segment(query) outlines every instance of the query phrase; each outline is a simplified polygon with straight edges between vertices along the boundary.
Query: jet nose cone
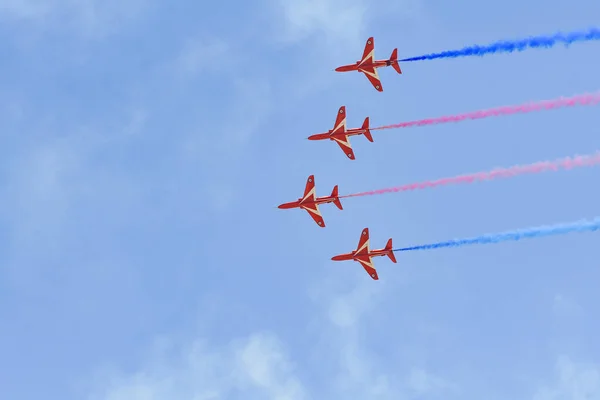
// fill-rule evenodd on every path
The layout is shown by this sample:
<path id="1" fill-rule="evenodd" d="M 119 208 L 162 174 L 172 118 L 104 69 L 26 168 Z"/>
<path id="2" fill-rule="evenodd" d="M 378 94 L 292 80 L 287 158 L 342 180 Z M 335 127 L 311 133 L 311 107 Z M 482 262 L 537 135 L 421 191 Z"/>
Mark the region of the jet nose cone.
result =
<path id="1" fill-rule="evenodd" d="M 308 137 L 308 140 L 316 141 L 321 140 L 331 139 L 330 134 L 328 133 L 317 133 L 319 134 L 314 134 Z"/>

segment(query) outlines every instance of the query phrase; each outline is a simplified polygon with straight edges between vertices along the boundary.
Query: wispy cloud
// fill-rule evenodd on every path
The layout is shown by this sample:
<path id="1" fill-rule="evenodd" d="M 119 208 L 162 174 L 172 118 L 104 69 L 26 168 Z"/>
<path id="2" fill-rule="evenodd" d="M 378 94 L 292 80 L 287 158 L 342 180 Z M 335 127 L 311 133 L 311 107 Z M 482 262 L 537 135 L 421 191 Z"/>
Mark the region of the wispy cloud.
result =
<path id="1" fill-rule="evenodd" d="M 241 373 L 239 377 L 241 381 L 261 389 L 268 398 L 278 399 L 295 400 L 307 399 L 306 390 L 297 376 L 294 375 L 294 368 L 277 338 L 272 335 L 264 334 L 253 334 L 236 353 L 236 370 Z"/>
<path id="2" fill-rule="evenodd" d="M 279 21 L 273 24 L 280 34 L 275 37 L 281 44 L 292 45 L 305 40 L 310 39 L 315 46 L 328 48 L 330 52 L 346 51 L 358 43 L 362 44 L 370 34 L 367 30 L 375 20 L 388 17 L 392 14 L 397 21 L 422 19 L 426 17 L 422 0 L 407 0 L 397 1 L 385 0 L 375 3 L 365 0 L 266 0 L 271 2 L 279 16 Z"/>
<path id="3" fill-rule="evenodd" d="M 429 372 L 422 368 L 415 367 L 410 370 L 410 373 L 407 379 L 407 385 L 411 392 L 417 396 L 445 395 L 443 393 L 454 392 L 457 390 L 457 386 Z"/>
<path id="4" fill-rule="evenodd" d="M 0 20 L 7 22 L 16 23 L 19 28 L 24 24 L 28 27 L 41 31 L 73 31 L 85 38 L 98 38 L 115 33 L 124 26 L 138 19 L 151 5 L 151 0 L 134 0 L 123 2 L 116 0 L 85 0 L 81 1 L 75 0 L 0 0 Z"/>
<path id="5" fill-rule="evenodd" d="M 582 317 L 585 313 L 582 307 L 570 296 L 563 294 L 556 294 L 554 298 L 553 306 L 553 310 L 556 316 L 565 318 Z"/>
<path id="6" fill-rule="evenodd" d="M 369 349 L 369 337 L 362 335 L 364 322 L 362 316 L 378 306 L 377 295 L 366 285 L 349 291 L 315 294 L 315 316 L 307 341 L 314 344 L 306 352 L 294 350 L 299 359 L 293 359 L 285 340 L 272 331 L 264 331 L 230 339 L 227 345 L 217 345 L 204 338 L 197 338 L 189 344 L 179 343 L 175 355 L 158 355 L 133 374 L 113 372 L 112 378 L 99 379 L 90 400 L 140 400 L 148 398 L 194 399 L 199 398 L 233 398 L 239 394 L 249 399 L 262 398 L 289 400 L 300 400 L 316 398 L 375 399 L 418 398 L 425 395 L 442 398 L 456 389 L 452 385 L 422 368 L 409 369 L 405 374 L 391 359 L 382 364 Z"/>
<path id="7" fill-rule="evenodd" d="M 600 399 L 600 370 L 599 366 L 594 364 L 581 362 L 576 362 L 565 356 L 560 356 L 557 361 L 555 366 L 556 374 L 556 381 L 541 388 L 534 395 L 534 400 L 585 400 Z"/>
<path id="8" fill-rule="evenodd" d="M 302 400 L 307 398 L 304 388 L 294 373 L 294 369 L 282 345 L 274 335 L 267 333 L 258 333 L 234 340 L 223 346 L 218 346 L 203 339 L 197 339 L 186 345 L 177 346 L 174 353 L 157 353 L 150 363 L 131 375 L 120 375 L 115 371 L 109 372 L 105 371 L 97 377 L 97 387 L 88 398 L 92 400 L 135 400 L 158 399 L 221 399 L 235 395 L 250 399 L 259 399 L 263 398 L 293 400 Z"/>
<path id="9" fill-rule="evenodd" d="M 393 355 L 393 351 L 385 355 L 374 350 L 380 344 L 372 342 L 379 332 L 373 332 L 371 316 L 376 315 L 381 305 L 388 301 L 390 294 L 388 285 L 371 285 L 371 280 L 363 279 L 358 280 L 344 279 L 346 285 L 350 284 L 351 289 L 343 289 L 339 277 L 332 281 L 325 279 L 315 285 L 311 290 L 313 302 L 323 308 L 323 313 L 315 313 L 315 319 L 311 323 L 311 331 L 318 337 L 314 351 L 322 355 L 325 364 L 333 365 L 327 370 L 330 375 L 326 378 L 330 392 L 320 393 L 318 397 L 358 399 L 370 398 L 377 399 L 418 398 L 423 395 L 432 398 L 451 398 L 458 390 L 457 385 L 419 365 L 414 365 Z M 402 343 L 386 343 L 386 347 L 392 348 L 403 347 Z M 420 349 L 412 349 L 418 353 Z"/>
<path id="10" fill-rule="evenodd" d="M 181 49 L 171 65 L 171 74 L 169 78 L 181 85 L 187 86 L 199 81 L 207 83 L 198 93 L 203 99 L 197 110 L 187 116 L 186 128 L 181 134 L 179 145 L 181 153 L 181 162 L 189 168 L 193 168 L 201 172 L 204 182 L 204 187 L 216 210 L 226 210 L 235 196 L 234 179 L 239 173 L 244 161 L 243 156 L 262 123 L 269 118 L 275 107 L 275 99 L 268 73 L 258 61 L 253 68 L 242 68 L 240 60 L 251 59 L 249 53 L 232 44 L 225 38 L 199 38 L 189 38 L 181 45 Z M 233 57 L 235 53 L 235 63 L 225 62 Z M 213 91 L 219 91 L 219 96 L 212 96 Z"/>
<path id="11" fill-rule="evenodd" d="M 183 44 L 179 54 L 174 61 L 176 71 L 180 71 L 185 78 L 200 78 L 205 71 L 215 72 L 224 71 L 231 72 L 232 65 L 224 61 L 230 59 L 232 49 L 228 42 L 220 38 L 200 36 L 188 38 Z"/>
<path id="12" fill-rule="evenodd" d="M 103 131 L 89 130 L 83 126 L 63 124 L 61 135 L 43 135 L 49 131 L 36 132 L 29 130 L 32 136 L 9 157 L 5 157 L 2 175 L 5 183 L 1 191 L 3 206 L 0 215 L 9 230 L 11 239 L 11 251 L 3 255 L 12 259 L 6 266 L 14 265 L 19 274 L 25 273 L 26 265 L 36 265 L 36 270 L 60 260 L 65 252 L 77 239 L 77 232 L 80 226 L 107 212 L 108 216 L 100 225 L 105 227 L 124 222 L 123 216 L 130 215 L 131 208 L 142 196 L 140 183 L 136 183 L 131 175 L 114 172 L 118 165 L 109 163 L 102 166 L 97 164 L 103 153 L 123 143 L 118 131 L 109 136 Z M 130 131 L 140 124 L 135 115 L 130 123 L 125 122 L 124 130 Z M 101 233 L 97 223 L 94 231 Z"/>
<path id="13" fill-rule="evenodd" d="M 363 41 L 361 35 L 364 33 L 369 2 L 364 0 L 311 0 L 307 1 L 297 0 L 286 1 L 278 0 L 277 4 L 283 17 L 281 27 L 283 35 L 279 37 L 284 43 L 290 44 L 307 38 L 316 35 L 330 45 L 340 41 L 347 42 Z"/>

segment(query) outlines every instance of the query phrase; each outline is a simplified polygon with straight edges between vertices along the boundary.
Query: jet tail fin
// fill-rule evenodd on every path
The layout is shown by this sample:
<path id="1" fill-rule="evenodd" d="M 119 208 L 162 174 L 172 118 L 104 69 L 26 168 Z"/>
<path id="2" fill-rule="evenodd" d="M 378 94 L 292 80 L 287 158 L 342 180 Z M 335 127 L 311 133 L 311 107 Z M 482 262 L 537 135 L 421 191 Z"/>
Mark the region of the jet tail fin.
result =
<path id="1" fill-rule="evenodd" d="M 397 48 L 395 48 L 392 52 L 389 61 L 391 61 L 391 64 L 398 74 L 402 74 L 398 61 Z"/>
<path id="2" fill-rule="evenodd" d="M 387 250 L 387 255 L 390 259 L 392 262 L 397 263 L 393 250 L 392 238 L 390 238 L 387 243 L 385 247 L 385 250 Z"/>
<path id="3" fill-rule="evenodd" d="M 343 208 L 339 198 L 338 187 L 338 185 L 335 185 L 330 196 L 334 198 L 333 202 L 336 206 L 338 208 L 341 210 L 343 210 Z"/>
<path id="4" fill-rule="evenodd" d="M 366 117 L 363 124 L 361 128 L 362 129 L 364 130 L 364 136 L 371 142 L 373 142 L 374 141 L 369 128 L 369 117 Z"/>

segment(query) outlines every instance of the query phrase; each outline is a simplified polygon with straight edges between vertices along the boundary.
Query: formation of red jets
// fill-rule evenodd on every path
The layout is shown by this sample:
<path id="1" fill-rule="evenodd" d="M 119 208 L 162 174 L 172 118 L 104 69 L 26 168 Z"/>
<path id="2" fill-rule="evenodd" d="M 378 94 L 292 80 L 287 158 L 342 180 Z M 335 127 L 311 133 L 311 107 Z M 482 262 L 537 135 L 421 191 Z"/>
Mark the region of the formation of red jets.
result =
<path id="1" fill-rule="evenodd" d="M 366 43 L 361 60 L 351 64 L 338 67 L 335 71 L 342 72 L 357 71 L 364 74 L 377 91 L 382 92 L 383 88 L 377 72 L 377 68 L 392 66 L 398 74 L 402 73 L 398 62 L 397 49 L 393 50 L 389 60 L 374 60 L 374 40 L 371 36 Z M 365 118 L 361 128 L 346 129 L 346 111 L 345 106 L 341 106 L 337 114 L 333 129 L 326 132 L 313 135 L 307 138 L 311 140 L 328 140 L 335 141 L 350 160 L 356 160 L 349 140 L 349 136 L 364 135 L 370 142 L 374 142 L 369 127 L 369 117 Z M 282 204 L 277 208 L 284 209 L 299 208 L 307 211 L 319 227 L 325 227 L 325 223 L 319 209 L 319 204 L 334 203 L 339 209 L 343 211 L 338 192 L 338 186 L 336 185 L 329 196 L 317 197 L 316 193 L 314 175 L 308 177 L 303 196 L 295 201 Z M 352 260 L 360 263 L 371 278 L 375 280 L 379 279 L 377 272 L 371 259 L 378 256 L 387 256 L 396 264 L 391 237 L 383 249 L 372 250 L 369 246 L 369 231 L 366 227 L 362 232 L 357 248 L 349 253 L 335 256 L 331 260 L 338 261 Z"/>

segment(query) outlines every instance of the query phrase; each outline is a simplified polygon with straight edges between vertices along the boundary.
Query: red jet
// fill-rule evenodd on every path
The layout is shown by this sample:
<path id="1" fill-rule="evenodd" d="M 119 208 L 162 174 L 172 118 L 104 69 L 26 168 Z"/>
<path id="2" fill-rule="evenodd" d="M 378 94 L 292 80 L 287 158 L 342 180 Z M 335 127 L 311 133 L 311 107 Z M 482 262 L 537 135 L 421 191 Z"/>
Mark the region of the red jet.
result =
<path id="1" fill-rule="evenodd" d="M 372 36 L 367 40 L 362 59 L 354 64 L 352 64 L 341 66 L 335 69 L 335 71 L 342 72 L 358 71 L 364 73 L 376 90 L 382 92 L 383 90 L 377 71 L 377 68 L 391 66 L 400 74 L 402 73 L 397 58 L 397 47 L 392 52 L 391 57 L 387 60 L 374 60 L 374 40 Z"/>
<path id="2" fill-rule="evenodd" d="M 336 142 L 349 159 L 355 160 L 355 156 L 349 140 L 349 136 L 364 135 L 370 142 L 374 142 L 369 127 L 369 117 L 366 117 L 361 128 L 355 128 L 346 130 L 346 111 L 345 106 L 341 106 L 338 112 L 333 130 L 330 130 L 326 133 L 315 134 L 308 137 L 309 140 L 324 140 L 328 139 Z"/>
<path id="3" fill-rule="evenodd" d="M 362 232 L 358 245 L 356 250 L 346 254 L 339 255 L 332 257 L 332 260 L 337 261 L 344 261 L 349 260 L 358 261 L 363 267 L 373 280 L 379 280 L 378 275 L 371 258 L 378 256 L 387 256 L 395 263 L 397 262 L 392 248 L 392 239 L 390 238 L 386 244 L 385 248 L 376 250 L 369 250 L 369 229 L 365 228 Z"/>
<path id="4" fill-rule="evenodd" d="M 339 199 L 338 190 L 338 185 L 335 185 L 330 196 L 316 198 L 315 189 L 314 174 L 308 177 L 303 197 L 298 199 L 297 201 L 286 203 L 280 205 L 277 207 L 281 209 L 300 208 L 306 210 L 309 214 L 320 227 L 325 227 L 325 224 L 318 207 L 319 204 L 333 203 L 341 210 L 343 210 L 342 205 Z"/>

